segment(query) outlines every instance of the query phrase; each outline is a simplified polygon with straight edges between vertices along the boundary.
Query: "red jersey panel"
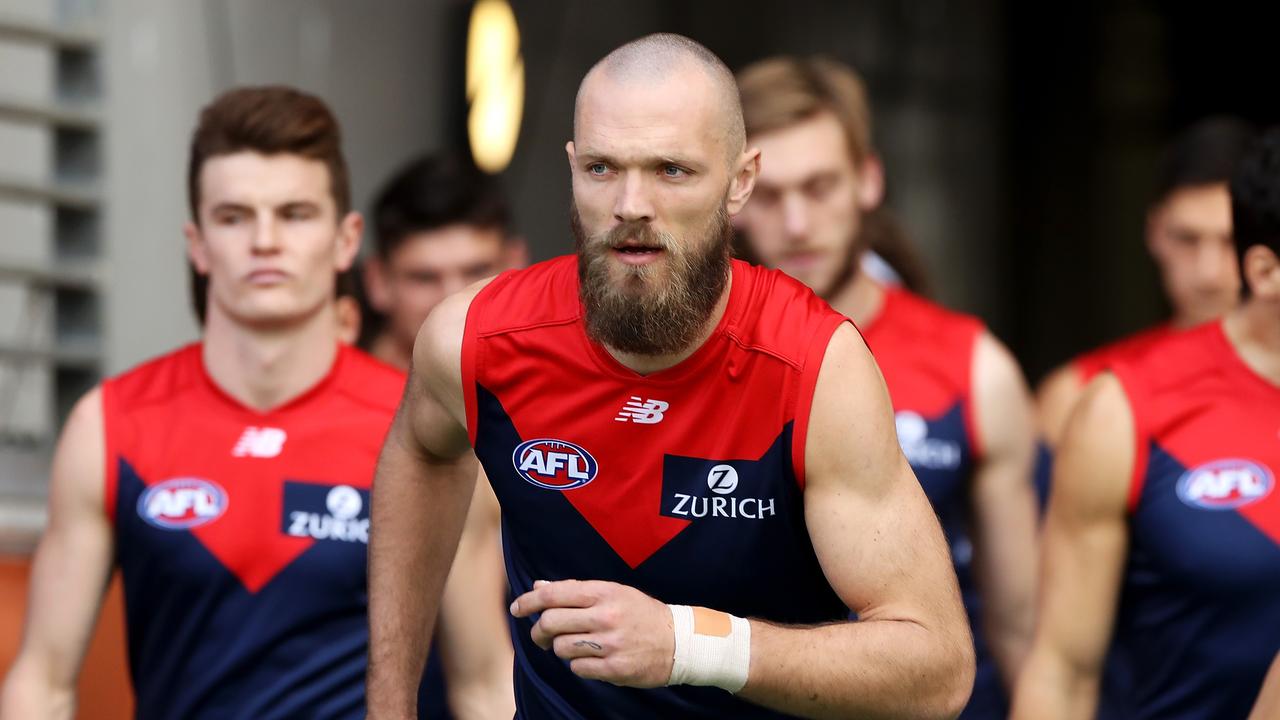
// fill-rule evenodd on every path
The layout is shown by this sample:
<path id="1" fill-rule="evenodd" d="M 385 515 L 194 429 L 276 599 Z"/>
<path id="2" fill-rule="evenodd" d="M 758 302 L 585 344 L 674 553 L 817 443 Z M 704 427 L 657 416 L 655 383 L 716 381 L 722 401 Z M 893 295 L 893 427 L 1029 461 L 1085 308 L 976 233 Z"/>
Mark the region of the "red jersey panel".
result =
<path id="1" fill-rule="evenodd" d="M 1280 494 L 1275 487 L 1280 464 L 1280 390 L 1244 365 L 1216 321 L 1155 343 L 1145 354 L 1114 366 L 1132 409 L 1137 434 L 1136 457 L 1130 503 L 1130 549 L 1116 629 L 1117 642 L 1134 667 L 1134 717 L 1197 720 L 1246 718 L 1268 667 L 1280 648 Z"/>
<path id="2" fill-rule="evenodd" d="M 370 486 L 377 456 L 402 392 L 403 374 L 351 348 L 340 346 L 333 368 L 321 382 L 288 404 L 266 413 L 248 409 L 221 391 L 205 373 L 199 343 L 145 364 L 103 384 L 107 472 L 106 511 L 115 524 L 117 559 L 124 577 L 130 661 L 141 718 L 201 718 L 362 717 L 367 628 L 366 562 Z"/>
<path id="3" fill-rule="evenodd" d="M 565 257 L 499 276 L 473 300 L 462 349 L 469 432 L 503 509 L 504 548 L 513 593 L 526 592 L 537 579 L 603 579 L 631 585 L 665 602 L 709 606 L 736 614 L 790 623 L 833 621 L 849 613 L 823 576 L 804 525 L 802 497 L 804 442 L 816 376 L 832 332 L 846 319 L 786 275 L 734 261 L 726 314 L 705 344 L 676 367 L 641 377 L 586 336 L 579 297 L 576 257 Z M 560 659 L 530 642 L 530 619 L 515 620 L 517 698 L 520 718 L 664 717 L 776 717 L 780 715 L 716 689 L 687 687 L 634 690 L 577 678 Z"/>

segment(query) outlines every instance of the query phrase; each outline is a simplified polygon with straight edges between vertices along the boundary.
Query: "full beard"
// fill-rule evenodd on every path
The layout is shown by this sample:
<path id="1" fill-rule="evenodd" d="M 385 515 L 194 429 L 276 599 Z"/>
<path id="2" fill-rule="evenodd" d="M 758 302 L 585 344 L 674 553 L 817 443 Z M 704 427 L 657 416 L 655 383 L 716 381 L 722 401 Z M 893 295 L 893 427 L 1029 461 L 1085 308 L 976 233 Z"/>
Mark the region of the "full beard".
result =
<path id="1" fill-rule="evenodd" d="M 601 234 L 587 236 L 576 207 L 571 210 L 571 224 L 577 250 L 581 300 L 584 306 L 587 336 L 615 350 L 633 354 L 655 356 L 675 354 L 689 349 L 702 335 L 728 282 L 732 244 L 732 228 L 726 208 L 722 205 L 702 232 L 682 241 L 667 233 L 656 231 L 647 222 L 627 221 Z M 611 252 L 629 240 L 648 247 L 661 248 L 665 257 L 656 262 L 636 266 L 624 265 L 618 268 L 623 277 L 614 279 Z"/>

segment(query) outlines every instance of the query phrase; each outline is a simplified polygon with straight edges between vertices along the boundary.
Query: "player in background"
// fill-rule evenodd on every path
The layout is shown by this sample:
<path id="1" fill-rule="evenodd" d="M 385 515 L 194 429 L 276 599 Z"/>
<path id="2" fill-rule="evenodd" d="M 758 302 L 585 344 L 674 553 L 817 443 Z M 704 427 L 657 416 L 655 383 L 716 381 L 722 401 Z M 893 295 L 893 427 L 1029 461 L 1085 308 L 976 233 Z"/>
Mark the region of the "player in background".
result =
<path id="1" fill-rule="evenodd" d="M 861 80 L 851 68 L 823 58 L 774 57 L 748 66 L 737 74 L 749 142 L 762 150 L 762 167 L 754 193 L 737 220 L 745 254 L 802 281 L 858 325 L 884 376 L 896 414 L 897 438 L 944 525 L 977 642 L 978 672 L 972 697 L 962 718 L 1005 718 L 1008 710 L 1007 690 L 1012 688 L 1030 642 L 1033 627 L 1036 539 L 1034 497 L 1030 479 L 1033 444 L 1031 400 L 1020 370 L 1009 352 L 975 318 L 951 312 L 907 290 L 882 283 L 865 271 L 862 264 L 872 237 L 883 232 L 883 169 L 872 144 L 870 110 Z"/>
<path id="2" fill-rule="evenodd" d="M 1043 440 L 1052 448 L 1057 445 L 1070 412 L 1089 380 L 1114 360 L 1138 354 L 1175 330 L 1188 328 L 1219 317 L 1237 305 L 1240 292 L 1240 276 L 1231 235 L 1231 213 L 1227 182 L 1240 159 L 1257 134 L 1252 127 L 1240 119 L 1214 116 L 1188 127 L 1167 147 L 1153 201 L 1146 212 L 1145 245 L 1158 268 L 1172 314 L 1167 321 L 1086 353 L 1047 374 L 1037 390 L 1038 422 Z"/>
<path id="3" fill-rule="evenodd" d="M 369 490 L 374 463 L 404 382 L 404 374 L 340 342 L 334 283 L 355 257 L 363 224 L 350 199 L 338 124 L 322 100 L 287 87 L 230 90 L 205 107 L 193 136 L 187 176 L 191 218 L 185 229 L 189 260 L 209 280 L 201 340 L 103 382 L 78 402 L 63 430 L 53 462 L 48 525 L 35 555 L 23 645 L 0 694 L 0 714 L 7 720 L 71 718 L 75 711 L 75 681 L 107 580 L 115 566 L 122 570 L 131 674 L 140 718 L 359 718 L 364 716 Z M 474 670 L 452 687 L 462 717 L 510 717 L 510 685 L 499 643 L 476 643 L 461 666 Z M 488 635 L 500 641 L 506 630 L 491 620 Z M 449 595 L 467 590 L 453 582 Z"/>
<path id="4" fill-rule="evenodd" d="M 1245 287 L 1242 303 L 1223 317 L 1161 339 L 1142 353 L 1118 361 L 1091 382 L 1069 420 L 1057 453 L 1045 535 L 1040 621 L 1033 649 L 1018 686 L 1013 717 L 1023 720 L 1062 720 L 1094 717 L 1106 654 L 1112 641 L 1134 669 L 1130 717 L 1135 719 L 1236 720 L 1247 717 L 1280 646 L 1280 499 L 1275 482 L 1280 463 L 1280 129 L 1273 129 L 1244 156 L 1229 182 L 1234 244 Z"/>

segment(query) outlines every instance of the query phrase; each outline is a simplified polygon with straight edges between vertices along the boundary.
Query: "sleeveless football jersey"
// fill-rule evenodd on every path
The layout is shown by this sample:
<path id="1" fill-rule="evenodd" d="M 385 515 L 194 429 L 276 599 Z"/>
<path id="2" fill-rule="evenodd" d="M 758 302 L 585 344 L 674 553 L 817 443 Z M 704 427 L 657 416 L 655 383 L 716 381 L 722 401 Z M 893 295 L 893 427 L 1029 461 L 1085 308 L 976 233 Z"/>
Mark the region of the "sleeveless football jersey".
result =
<path id="1" fill-rule="evenodd" d="M 254 718 L 363 718 L 367 643 L 367 551 L 370 485 L 377 456 L 403 387 L 403 374 L 343 345 L 328 376 L 301 396 L 268 413 L 249 409 L 221 391 L 205 373 L 199 343 L 147 363 L 103 384 L 107 471 L 106 512 L 115 525 L 116 557 L 124 578 L 130 665 L 140 718 Z"/>
<path id="2" fill-rule="evenodd" d="M 901 288 L 887 287 L 880 312 L 860 328 L 885 378 L 895 412 L 897 434 L 904 453 L 940 519 L 951 551 L 968 617 L 974 632 L 978 665 L 973 693 L 961 719 L 1006 718 L 1009 705 L 998 669 L 983 639 L 980 613 L 981 603 L 972 571 L 972 547 L 968 534 L 970 489 L 973 471 L 982 451 L 975 421 L 972 386 L 972 360 L 976 343 L 984 328 L 980 320 L 945 309 Z"/>
<path id="3" fill-rule="evenodd" d="M 1246 718 L 1272 660 L 1280 649 L 1280 492 L 1275 491 L 1276 473 L 1280 468 L 1280 389 L 1245 366 L 1224 333 L 1219 321 L 1168 337 L 1143 355 L 1113 367 L 1132 408 L 1136 431 L 1135 461 L 1129 500 L 1130 547 L 1116 625 L 1116 640 L 1133 666 L 1133 718 L 1181 720 L 1229 720 Z"/>
<path id="4" fill-rule="evenodd" d="M 803 515 L 804 447 L 812 397 L 823 355 L 832 333 L 846 319 L 787 276 L 734 261 L 726 313 L 708 340 L 692 356 L 670 369 L 642 376 L 623 366 L 585 334 L 575 257 L 563 257 L 499 276 L 472 300 L 463 341 L 463 374 L 469 434 L 502 506 L 505 558 L 513 594 L 528 592 L 535 580 L 594 579 L 628 584 L 664 602 L 702 606 L 783 623 L 814 623 L 844 619 L 849 611 L 827 583 L 811 546 Z M 760 718 L 781 716 L 717 688 L 683 686 L 642 691 L 576 678 L 565 662 L 530 641 L 531 619 L 513 620 L 519 718 Z"/>

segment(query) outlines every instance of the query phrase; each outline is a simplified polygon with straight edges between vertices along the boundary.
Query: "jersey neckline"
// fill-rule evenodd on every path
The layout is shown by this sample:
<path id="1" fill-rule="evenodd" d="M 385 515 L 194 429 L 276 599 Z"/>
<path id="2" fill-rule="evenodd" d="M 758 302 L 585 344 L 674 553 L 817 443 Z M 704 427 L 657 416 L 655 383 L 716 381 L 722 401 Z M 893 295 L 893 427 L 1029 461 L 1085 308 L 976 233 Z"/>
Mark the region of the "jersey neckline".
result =
<path id="1" fill-rule="evenodd" d="M 336 343 L 337 347 L 332 363 L 324 375 L 316 382 L 295 396 L 269 409 L 261 410 L 247 405 L 222 388 L 212 377 L 204 363 L 203 352 L 203 341 L 192 344 L 192 356 L 197 372 L 206 388 L 222 403 L 237 412 L 261 420 L 278 417 L 308 403 L 315 397 L 321 394 L 333 383 L 351 350 L 348 346 L 340 342 Z"/>
<path id="2" fill-rule="evenodd" d="M 703 366 L 715 353 L 727 330 L 735 326 L 745 301 L 746 286 L 749 280 L 742 261 L 733 258 L 730 263 L 730 278 L 729 296 L 724 312 L 715 328 L 698 349 L 688 357 L 671 367 L 648 374 L 641 374 L 619 362 L 604 346 L 593 339 L 586 332 L 585 307 L 576 324 L 580 340 L 586 344 L 598 367 L 609 375 L 631 382 L 667 384 L 682 380 Z"/>

